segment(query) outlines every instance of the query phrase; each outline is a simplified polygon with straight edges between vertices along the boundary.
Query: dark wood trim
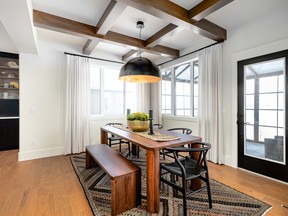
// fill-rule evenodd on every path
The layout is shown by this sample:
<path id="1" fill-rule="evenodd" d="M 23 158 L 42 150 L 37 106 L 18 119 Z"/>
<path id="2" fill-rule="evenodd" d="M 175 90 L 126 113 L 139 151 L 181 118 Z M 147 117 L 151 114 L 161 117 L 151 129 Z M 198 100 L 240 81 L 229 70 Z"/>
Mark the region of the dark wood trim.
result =
<path id="1" fill-rule="evenodd" d="M 195 33 L 213 40 L 218 41 L 222 41 L 226 40 L 226 30 L 222 28 L 207 20 L 202 19 L 201 21 L 190 20 L 188 16 L 188 11 L 176 4 L 170 1 L 164 0 L 150 1 L 152 0 L 118 0 L 116 1 L 121 2 L 144 12 L 157 17 L 165 20 L 173 24 L 178 26 L 189 30 Z"/>
<path id="2" fill-rule="evenodd" d="M 191 9 L 189 10 L 188 15 L 189 19 L 193 19 L 194 20 L 199 21 L 207 16 L 223 7 L 233 1 L 234 0 L 205 0 L 203 1 Z"/>
<path id="3" fill-rule="evenodd" d="M 145 46 L 148 47 L 153 47 L 161 43 L 161 41 L 165 40 L 165 39 L 174 35 L 183 29 L 173 24 L 169 24 L 163 28 L 159 31 L 153 35 L 145 41 Z"/>
<path id="4" fill-rule="evenodd" d="M 110 29 L 114 23 L 116 19 L 120 16 L 125 9 L 126 7 L 126 5 L 124 5 L 115 1 L 116 0 L 111 0 L 105 11 L 98 22 L 96 26 L 97 31 L 96 33 L 101 35 L 105 35 Z M 93 41 L 95 40 L 88 39 L 83 49 L 83 54 L 90 55 L 100 41 L 98 40 Z"/>
<path id="5" fill-rule="evenodd" d="M 129 52 L 122 56 L 122 61 L 128 61 L 133 58 L 138 56 L 139 54 L 140 56 L 140 52 L 137 50 L 130 50 Z"/>
<path id="6" fill-rule="evenodd" d="M 175 58 L 179 57 L 179 50 L 173 49 L 168 47 L 160 46 L 159 45 L 152 48 L 145 48 L 144 41 L 131 37 L 114 32 L 109 31 L 105 36 L 94 33 L 99 29 L 96 27 L 92 26 L 75 21 L 43 12 L 35 10 L 33 11 L 34 26 L 38 27 L 52 30 L 77 36 L 92 40 L 96 38 L 97 39 L 111 43 L 116 43 L 130 48 L 132 47 L 137 48 L 141 48 L 143 51 L 158 54 L 164 55 Z"/>
<path id="7" fill-rule="evenodd" d="M 88 55 L 90 55 L 98 44 L 99 44 L 100 40 L 95 39 L 91 40 L 93 39 L 88 39 L 85 44 L 83 48 L 83 54 Z"/>
<path id="8" fill-rule="evenodd" d="M 114 23 L 115 21 L 122 13 L 126 8 L 127 6 L 123 4 L 119 3 L 114 0 L 111 0 L 108 6 L 103 14 L 100 19 L 96 26 L 98 29 L 97 33 L 103 35 L 105 35 L 110 29 Z"/>

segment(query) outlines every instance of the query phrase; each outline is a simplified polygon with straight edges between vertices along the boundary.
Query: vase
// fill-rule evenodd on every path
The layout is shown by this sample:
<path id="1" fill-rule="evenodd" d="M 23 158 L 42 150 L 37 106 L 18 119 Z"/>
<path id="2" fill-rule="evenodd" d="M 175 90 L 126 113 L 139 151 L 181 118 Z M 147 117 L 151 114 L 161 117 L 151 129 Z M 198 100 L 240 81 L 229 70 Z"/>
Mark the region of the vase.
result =
<path id="1" fill-rule="evenodd" d="M 127 120 L 127 124 L 130 129 L 134 132 L 143 132 L 148 130 L 149 128 L 149 122 L 150 124 L 149 120 L 145 121 L 141 121 L 137 120 L 131 121 Z"/>

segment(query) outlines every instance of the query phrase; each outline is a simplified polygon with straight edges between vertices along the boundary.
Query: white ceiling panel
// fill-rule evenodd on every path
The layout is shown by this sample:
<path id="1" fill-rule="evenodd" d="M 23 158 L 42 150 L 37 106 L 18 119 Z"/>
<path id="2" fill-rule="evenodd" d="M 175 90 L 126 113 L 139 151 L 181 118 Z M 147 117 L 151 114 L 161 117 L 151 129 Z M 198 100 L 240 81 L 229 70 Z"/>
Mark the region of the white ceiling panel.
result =
<path id="1" fill-rule="evenodd" d="M 145 26 L 142 30 L 141 36 L 142 40 L 145 40 L 160 30 L 164 27 L 169 24 L 169 23 L 151 15 L 145 13 L 139 10 L 129 7 L 127 7 L 122 14 L 121 14 L 112 27 L 111 30 L 112 31 L 130 36 L 135 38 L 139 38 L 139 35 L 140 31 L 136 26 L 137 21 L 143 21 Z"/>
<path id="2" fill-rule="evenodd" d="M 179 5 L 187 10 L 189 10 L 194 7 L 198 4 L 204 0 L 170 0 L 170 1 L 175 3 Z"/>
<path id="3" fill-rule="evenodd" d="M 270 12 L 280 8 L 288 5 L 288 0 L 252 0 L 254 1 L 248 0 L 234 0 L 233 2 L 227 5 L 208 16 L 205 18 L 208 20 L 215 23 L 220 26 L 226 29 L 229 29 L 250 21 L 260 16 L 262 16 Z"/>
<path id="4" fill-rule="evenodd" d="M 190 46 L 194 46 L 192 45 L 198 42 L 197 41 L 203 38 L 203 37 L 192 32 L 188 30 L 183 29 L 182 31 L 175 35 L 166 39 L 165 41 L 161 42 L 161 45 L 170 47 L 176 49 L 181 50 Z"/>
<path id="5" fill-rule="evenodd" d="M 104 12 L 110 1 L 106 0 L 51 0 L 32 0 L 32 4 L 34 9 L 38 10 L 55 15 L 59 16 L 76 21 L 95 26 L 101 17 Z"/>
<path id="6" fill-rule="evenodd" d="M 121 56 L 125 54 L 130 51 L 130 49 L 126 47 L 122 46 L 120 46 L 113 44 L 109 43 L 99 42 L 99 43 L 96 48 L 95 51 L 98 50 L 96 51 L 104 52 L 108 52 L 112 50 L 113 50 L 113 54 L 116 55 Z"/>

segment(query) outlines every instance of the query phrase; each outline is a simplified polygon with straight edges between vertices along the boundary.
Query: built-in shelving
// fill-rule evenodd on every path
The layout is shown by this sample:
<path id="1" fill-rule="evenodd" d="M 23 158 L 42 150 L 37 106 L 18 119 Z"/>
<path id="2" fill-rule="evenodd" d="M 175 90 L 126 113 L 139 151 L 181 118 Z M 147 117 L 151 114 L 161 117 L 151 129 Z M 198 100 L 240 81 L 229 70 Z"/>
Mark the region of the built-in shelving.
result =
<path id="1" fill-rule="evenodd" d="M 19 99 L 19 62 L 18 58 L 13 58 L 13 56 L 8 56 L 10 55 L 5 56 L 1 57 L 0 58 L 0 99 Z"/>

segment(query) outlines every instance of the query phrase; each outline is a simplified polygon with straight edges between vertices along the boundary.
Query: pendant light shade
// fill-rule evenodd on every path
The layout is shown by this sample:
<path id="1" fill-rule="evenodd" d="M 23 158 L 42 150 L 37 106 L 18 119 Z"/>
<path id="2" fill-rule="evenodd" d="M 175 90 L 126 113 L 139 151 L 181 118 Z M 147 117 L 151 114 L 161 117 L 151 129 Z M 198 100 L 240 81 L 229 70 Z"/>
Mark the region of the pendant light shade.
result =
<path id="1" fill-rule="evenodd" d="M 161 79 L 160 71 L 158 67 L 152 62 L 148 59 L 144 57 L 136 57 L 127 62 L 121 69 L 120 72 L 119 79 L 126 82 L 137 82 L 144 83 L 159 82 Z"/>
<path id="2" fill-rule="evenodd" d="M 140 57 L 137 57 L 130 60 L 121 68 L 120 72 L 119 79 L 125 82 L 132 82 L 147 83 L 158 82 L 161 80 L 161 76 L 159 68 L 152 62 L 148 59 L 144 57 L 141 57 L 141 49 L 139 49 L 140 51 Z M 141 30 L 145 27 L 143 21 L 137 21 L 136 26 L 140 31 L 140 41 L 141 39 Z"/>

